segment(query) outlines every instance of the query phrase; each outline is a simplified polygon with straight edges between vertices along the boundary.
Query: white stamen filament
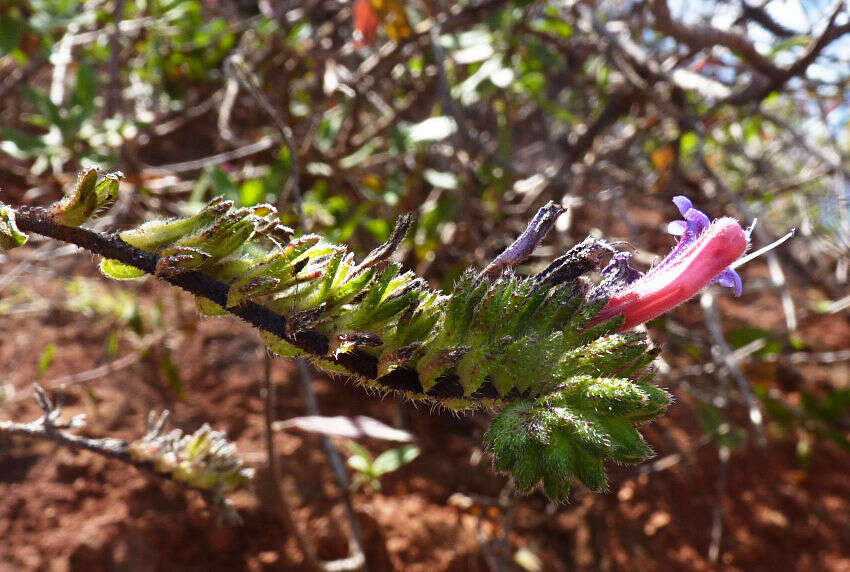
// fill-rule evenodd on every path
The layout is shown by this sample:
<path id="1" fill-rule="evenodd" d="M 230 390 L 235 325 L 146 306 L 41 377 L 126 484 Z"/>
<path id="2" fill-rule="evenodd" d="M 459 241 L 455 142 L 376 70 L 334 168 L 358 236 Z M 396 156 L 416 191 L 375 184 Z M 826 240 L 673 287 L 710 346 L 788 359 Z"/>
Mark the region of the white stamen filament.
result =
<path id="1" fill-rule="evenodd" d="M 752 253 L 739 259 L 728 268 L 735 269 L 763 254 L 779 246 L 791 238 L 796 235 L 796 228 L 792 228 L 792 230 L 782 237 L 768 245 L 755 251 Z"/>

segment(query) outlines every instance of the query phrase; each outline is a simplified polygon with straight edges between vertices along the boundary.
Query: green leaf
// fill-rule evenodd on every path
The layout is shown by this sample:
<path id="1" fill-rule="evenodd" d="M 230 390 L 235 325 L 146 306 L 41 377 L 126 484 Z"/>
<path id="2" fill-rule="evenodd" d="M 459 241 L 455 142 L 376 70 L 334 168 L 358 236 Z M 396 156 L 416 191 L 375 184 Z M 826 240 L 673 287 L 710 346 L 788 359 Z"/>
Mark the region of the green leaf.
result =
<path id="1" fill-rule="evenodd" d="M 118 335 L 113 331 L 108 338 L 107 343 L 107 354 L 110 359 L 112 359 L 117 355 L 119 344 Z"/>
<path id="2" fill-rule="evenodd" d="M 0 250 L 9 250 L 13 248 L 21 246 L 27 242 L 27 235 L 18 230 L 15 219 L 15 211 L 9 206 L 0 204 Z"/>
<path id="3" fill-rule="evenodd" d="M 60 201 L 52 205 L 49 210 L 51 217 L 56 223 L 69 226 L 78 226 L 87 220 L 98 208 L 98 198 L 96 190 L 96 185 L 98 177 L 96 168 L 81 172 L 78 176 L 75 188 Z"/>
<path id="4" fill-rule="evenodd" d="M 57 350 L 57 346 L 51 343 L 51 344 L 46 345 L 38 360 L 38 370 L 37 377 L 41 378 L 52 363 L 52 362 Z"/>
<path id="5" fill-rule="evenodd" d="M 833 390 L 823 401 L 822 405 L 825 416 L 829 421 L 838 421 L 850 408 L 850 389 Z"/>
<path id="6" fill-rule="evenodd" d="M 42 137 L 28 134 L 15 128 L 0 126 L 0 150 L 13 157 L 19 159 L 28 159 L 33 157 L 44 150 L 46 146 Z"/>
<path id="7" fill-rule="evenodd" d="M 96 73 L 93 67 L 84 63 L 79 65 L 76 78 L 76 84 L 73 91 L 70 103 L 75 106 L 79 107 L 81 112 L 76 121 L 78 129 L 82 122 L 93 114 L 95 107 L 95 100 L 98 90 Z"/>
<path id="8" fill-rule="evenodd" d="M 420 449 L 413 445 L 406 445 L 401 447 L 389 450 L 382 453 L 376 458 L 372 466 L 372 470 L 377 477 L 397 470 L 403 465 L 408 463 L 415 459 L 420 453 Z"/>
<path id="9" fill-rule="evenodd" d="M 534 29 L 542 32 L 551 34 L 566 39 L 572 38 L 573 32 L 573 27 L 567 22 L 562 19 L 559 14 L 553 17 L 549 17 L 537 19 L 534 22 Z"/>
<path id="10" fill-rule="evenodd" d="M 698 401 L 701 425 L 702 424 L 704 433 L 714 436 L 718 443 L 732 449 L 736 449 L 741 447 L 746 443 L 747 437 L 746 431 L 741 428 L 729 422 L 718 408 L 709 403 L 702 401 Z"/>
<path id="11" fill-rule="evenodd" d="M 185 397 L 185 389 L 178 367 L 170 355 L 166 354 L 161 357 L 159 365 L 160 373 L 164 379 L 166 386 L 174 395 L 176 399 L 181 400 Z"/>
<path id="12" fill-rule="evenodd" d="M 212 317 L 217 316 L 223 316 L 228 314 L 227 310 L 219 305 L 205 298 L 199 297 L 195 298 L 196 307 L 201 314 Z"/>
<path id="13" fill-rule="evenodd" d="M 22 24 L 7 16 L 0 19 L 0 59 L 14 50 L 19 46 L 22 33 Z"/>
<path id="14" fill-rule="evenodd" d="M 371 474 L 371 464 L 369 460 L 359 455 L 351 455 L 347 460 L 348 465 L 353 469 L 357 471 L 368 475 Z"/>
<path id="15" fill-rule="evenodd" d="M 120 180 L 124 175 L 119 172 L 112 172 L 100 177 L 96 182 L 94 191 L 97 197 L 97 210 L 100 211 L 110 207 L 117 198 L 120 184 Z"/>
<path id="16" fill-rule="evenodd" d="M 546 78 L 541 72 L 530 72 L 520 77 L 520 84 L 525 87 L 530 94 L 536 95 L 541 93 L 546 83 Z"/>
<path id="17" fill-rule="evenodd" d="M 425 169 L 423 176 L 427 182 L 435 187 L 450 190 L 456 190 L 459 186 L 459 182 L 457 176 L 449 172 L 442 172 L 431 169 Z"/>
<path id="18" fill-rule="evenodd" d="M 382 146 L 380 140 L 376 138 L 363 145 L 354 152 L 340 160 L 340 167 L 347 170 L 352 168 L 358 165 L 364 161 Z"/>
<path id="19" fill-rule="evenodd" d="M 412 143 L 431 142 L 440 141 L 445 139 L 453 134 L 457 131 L 457 125 L 452 117 L 444 116 L 428 118 L 419 123 L 408 126 L 408 135 Z"/>
<path id="20" fill-rule="evenodd" d="M 62 109 L 50 100 L 47 94 L 29 87 L 24 87 L 23 91 L 28 99 L 33 103 L 41 115 L 47 120 L 49 124 L 62 128 L 66 123 L 63 116 Z"/>
<path id="21" fill-rule="evenodd" d="M 355 470 L 371 477 L 373 476 L 373 463 L 371 454 L 361 445 L 353 441 L 349 441 L 345 444 L 351 455 L 347 461 L 348 465 Z"/>
<path id="22" fill-rule="evenodd" d="M 104 259 L 100 262 L 99 267 L 102 273 L 107 276 L 114 279 L 123 280 L 139 278 L 145 276 L 145 272 L 137 268 L 112 259 Z"/>
<path id="23" fill-rule="evenodd" d="M 680 139 L 680 157 L 682 161 L 688 161 L 695 153 L 698 147 L 698 137 L 696 133 L 692 132 L 685 132 Z"/>
<path id="24" fill-rule="evenodd" d="M 252 206 L 264 202 L 266 197 L 265 186 L 261 180 L 253 179 L 244 182 L 241 186 L 239 192 L 239 204 L 242 206 Z"/>
<path id="25" fill-rule="evenodd" d="M 727 334 L 727 339 L 732 346 L 737 349 L 757 340 L 765 340 L 765 346 L 752 354 L 760 357 L 778 354 L 782 349 L 782 343 L 777 339 L 777 335 L 771 331 L 752 326 L 741 326 L 736 328 Z"/>
<path id="26" fill-rule="evenodd" d="M 207 177 L 210 182 L 214 195 L 218 195 L 222 196 L 226 199 L 236 201 L 240 200 L 240 191 L 227 174 L 219 166 L 214 166 L 207 171 Z"/>

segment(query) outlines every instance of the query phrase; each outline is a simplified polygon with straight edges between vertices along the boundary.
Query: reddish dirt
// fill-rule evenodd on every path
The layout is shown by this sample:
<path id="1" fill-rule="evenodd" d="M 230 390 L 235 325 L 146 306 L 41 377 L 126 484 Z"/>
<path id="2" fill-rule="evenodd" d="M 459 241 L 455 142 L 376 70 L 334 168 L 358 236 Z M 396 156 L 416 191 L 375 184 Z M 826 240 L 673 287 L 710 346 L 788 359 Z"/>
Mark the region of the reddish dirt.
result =
<path id="1" fill-rule="evenodd" d="M 87 413 L 86 436 L 140 437 L 148 410 L 169 408 L 177 425 L 190 432 L 205 422 L 226 430 L 248 463 L 258 469 L 255 490 L 238 493 L 232 499 L 245 524 L 235 527 L 218 523 L 216 513 L 198 496 L 114 461 L 21 438 L 0 438 L 0 570 L 296 570 L 304 568 L 294 540 L 287 535 L 273 507 L 263 469 L 262 408 L 259 391 L 264 351 L 251 329 L 231 319 L 198 319 L 188 297 L 149 280 L 135 285 L 98 281 L 90 257 L 74 256 L 52 260 L 23 275 L 31 292 L 8 286 L 1 299 L 31 304 L 32 312 L 0 315 L 0 383 L 13 385 L 18 393 L 0 403 L 0 418 L 27 421 L 40 413 L 30 398 L 32 381 L 39 380 L 61 399 L 67 414 Z M 681 451 L 682 459 L 665 469 L 644 474 L 652 465 L 612 467 L 610 493 L 597 495 L 578 488 L 571 503 L 557 508 L 537 494 L 518 501 L 506 552 L 497 540 L 503 533 L 503 515 L 485 507 L 459 508 L 448 500 L 455 493 L 497 498 L 506 478 L 494 474 L 479 450 L 485 417 L 451 415 L 372 396 L 344 381 L 319 377 L 315 384 L 323 413 L 330 415 L 369 415 L 390 424 L 399 416 L 418 439 L 423 453 L 414 462 L 383 478 L 381 493 L 357 492 L 353 500 L 364 532 L 371 570 L 488 570 L 494 558 L 510 566 L 510 554 L 524 547 L 540 556 L 545 570 L 601 569 L 605 570 L 712 569 L 708 556 L 719 466 L 716 445 L 695 446 L 702 433 L 694 404 L 682 398 L 662 420 L 645 428 L 661 459 Z M 727 491 L 721 504 L 725 522 L 720 558 L 724 570 L 850 570 L 850 456 L 831 445 L 818 442 L 807 466 L 798 463 L 793 441 L 774 437 L 767 448 L 752 443 L 732 453 Z M 346 531 L 338 493 L 317 437 L 281 432 L 276 439 L 297 517 L 323 559 L 341 558 L 347 554 Z M 121 321 L 67 308 L 64 285 L 51 274 L 89 276 L 100 286 L 99 301 L 126 288 L 136 291 L 148 332 L 164 336 L 137 363 L 98 379 L 61 388 L 50 382 L 61 376 L 85 371 L 137 351 L 134 336 Z M 279 386 L 278 419 L 304 414 L 291 363 L 276 360 L 272 380 Z M 160 366 L 166 354 L 177 364 L 182 391 L 178 391 Z M 46 344 L 58 347 L 50 366 L 40 375 L 38 363 Z M 110 358 L 107 341 L 114 331 L 118 337 L 118 351 Z M 0 266 L 0 276 L 11 270 L 25 253 Z M 162 308 L 162 325 L 153 329 L 156 305 Z M 375 441 L 366 444 L 373 452 L 385 447 Z"/>

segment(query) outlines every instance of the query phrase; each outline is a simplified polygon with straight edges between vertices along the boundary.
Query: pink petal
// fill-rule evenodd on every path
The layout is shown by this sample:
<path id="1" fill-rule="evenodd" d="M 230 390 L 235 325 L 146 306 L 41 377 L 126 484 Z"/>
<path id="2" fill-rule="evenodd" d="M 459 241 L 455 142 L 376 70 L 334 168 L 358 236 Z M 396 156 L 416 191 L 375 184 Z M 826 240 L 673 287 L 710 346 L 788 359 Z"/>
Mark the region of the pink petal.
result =
<path id="1" fill-rule="evenodd" d="M 598 323 L 621 314 L 626 317 L 621 329 L 628 329 L 661 315 L 691 298 L 747 251 L 748 242 L 747 236 L 737 221 L 731 218 L 721 218 L 716 221 L 689 246 L 686 251 L 678 253 L 675 259 L 654 269 L 640 279 L 613 296 L 608 303 L 594 318 L 593 323 Z"/>

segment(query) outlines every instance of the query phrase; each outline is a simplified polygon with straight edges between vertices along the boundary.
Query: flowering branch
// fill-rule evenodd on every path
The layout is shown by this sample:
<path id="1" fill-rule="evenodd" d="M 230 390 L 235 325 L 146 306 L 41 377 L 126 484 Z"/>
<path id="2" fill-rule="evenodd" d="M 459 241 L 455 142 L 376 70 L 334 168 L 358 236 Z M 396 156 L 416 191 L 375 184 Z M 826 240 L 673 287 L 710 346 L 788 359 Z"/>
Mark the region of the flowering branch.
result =
<path id="1" fill-rule="evenodd" d="M 543 238 L 562 209 L 551 203 L 541 209 L 518 239 L 481 272 L 467 271 L 447 294 L 429 289 L 425 281 L 389 260 L 412 221 L 402 216 L 389 240 L 358 264 L 346 247 L 328 243 L 316 234 L 292 238 L 293 231 L 280 225 L 270 204 L 236 209 L 231 202 L 216 198 L 192 218 L 149 222 L 116 235 L 104 235 L 77 227 L 113 199 L 112 176 L 98 177 L 93 170 L 82 174 L 73 194 L 48 209 L 3 208 L 5 227 L 0 227 L 5 247 L 21 244 L 20 233 L 35 232 L 73 243 L 105 257 L 100 270 L 120 280 L 152 274 L 195 295 L 199 310 L 208 315 L 236 314 L 258 329 L 269 350 L 286 357 L 308 356 L 321 368 L 349 375 L 365 387 L 396 392 L 409 399 L 429 401 L 457 411 L 483 406 L 501 409 L 484 439 L 498 469 L 513 474 L 518 490 L 529 490 L 540 484 L 551 498 L 565 499 L 574 477 L 596 491 L 605 487 L 604 459 L 635 463 L 653 454 L 634 425 L 661 415 L 670 403 L 669 393 L 651 384 L 653 352 L 643 334 L 624 331 L 685 301 L 713 279 L 740 289 L 740 279 L 729 267 L 747 248 L 748 236 L 732 218 L 711 222 L 682 196 L 675 199 L 685 219 L 669 228 L 682 239 L 662 264 L 643 275 L 628 266 L 628 255 L 593 237 L 581 242 L 535 276 L 521 277 L 511 269 L 528 256 Z M 590 279 L 609 253 L 612 259 L 595 285 Z"/>

